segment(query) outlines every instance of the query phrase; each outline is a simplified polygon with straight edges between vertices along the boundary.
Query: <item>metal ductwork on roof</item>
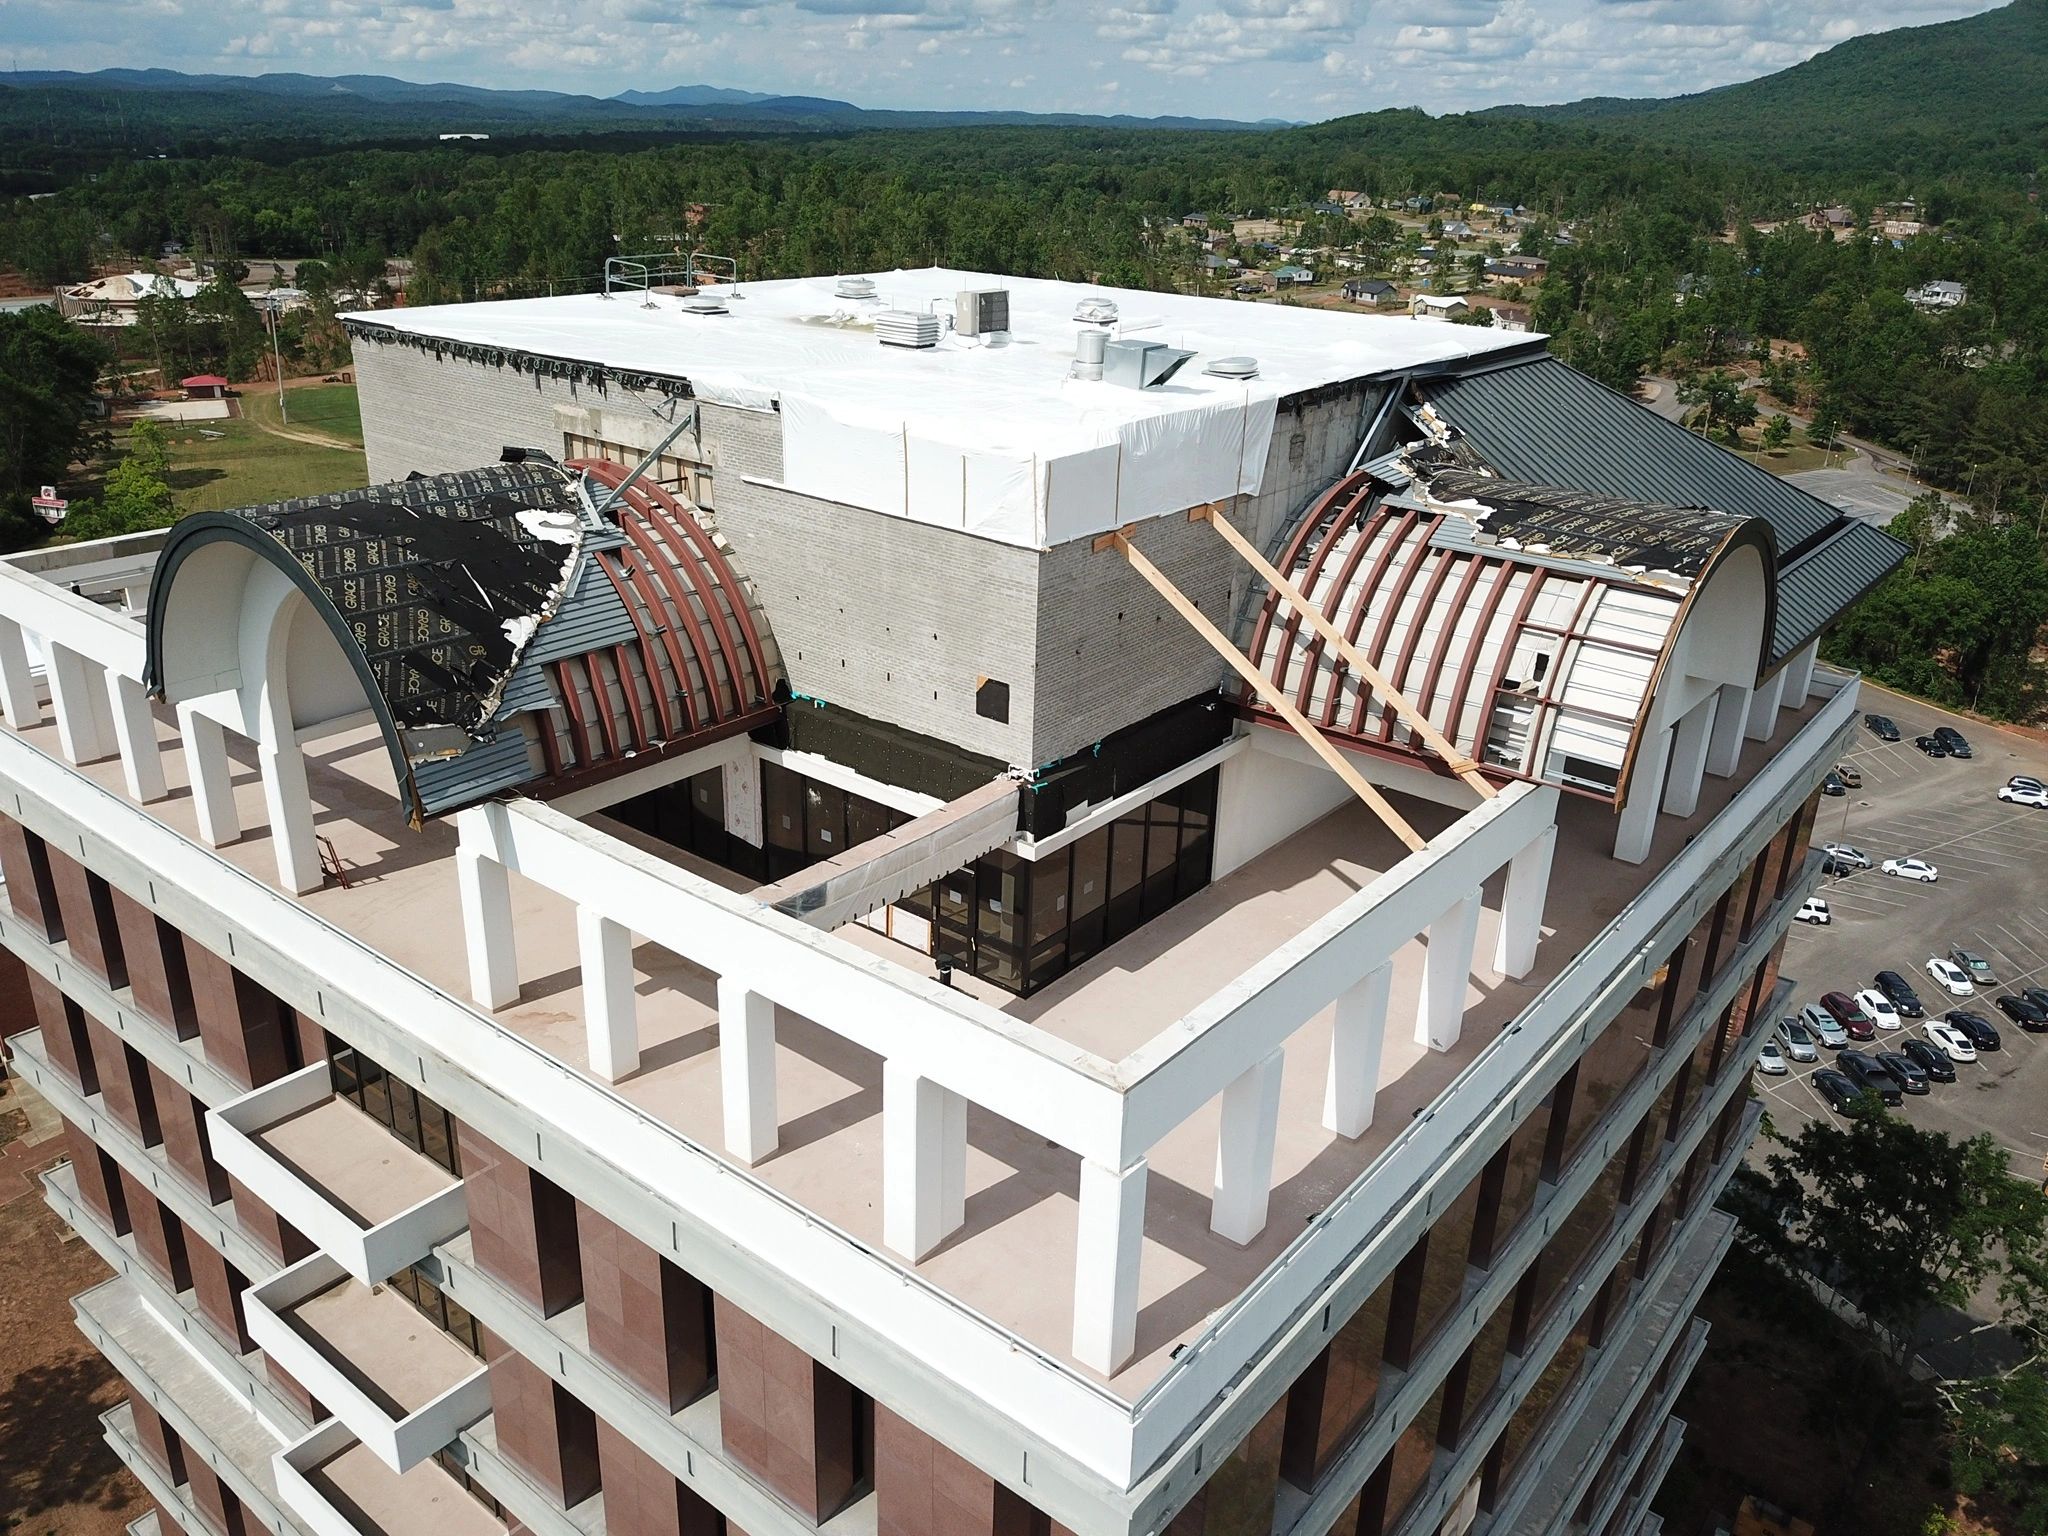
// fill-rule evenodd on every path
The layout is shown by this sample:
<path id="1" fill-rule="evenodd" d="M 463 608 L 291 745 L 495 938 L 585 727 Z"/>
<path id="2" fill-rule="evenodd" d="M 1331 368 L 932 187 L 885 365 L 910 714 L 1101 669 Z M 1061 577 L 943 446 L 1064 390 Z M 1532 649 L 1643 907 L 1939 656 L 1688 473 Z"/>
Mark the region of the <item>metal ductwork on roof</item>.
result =
<path id="1" fill-rule="evenodd" d="M 1190 351 L 1169 347 L 1161 343 L 1135 340 L 1116 340 L 1106 344 L 1103 377 L 1109 383 L 1133 389 L 1147 389 L 1163 385 L 1196 354 Z"/>

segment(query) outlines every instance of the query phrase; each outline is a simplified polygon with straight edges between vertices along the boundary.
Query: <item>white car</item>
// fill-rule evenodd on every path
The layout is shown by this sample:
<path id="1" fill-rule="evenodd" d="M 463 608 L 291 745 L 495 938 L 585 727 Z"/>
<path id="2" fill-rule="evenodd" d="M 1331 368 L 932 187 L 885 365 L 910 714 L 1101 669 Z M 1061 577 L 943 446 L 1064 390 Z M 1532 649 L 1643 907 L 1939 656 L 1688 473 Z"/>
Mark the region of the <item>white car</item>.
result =
<path id="1" fill-rule="evenodd" d="M 1760 1050 L 1757 1062 L 1758 1069 L 1766 1075 L 1786 1075 L 1789 1071 L 1788 1064 L 1776 1045 L 1767 1042 Z"/>
<path id="2" fill-rule="evenodd" d="M 1925 1034 L 1929 1042 L 1946 1055 L 1952 1062 L 1975 1062 L 1977 1053 L 1970 1039 L 1958 1028 L 1950 1024 L 1938 1022 L 1925 1025 Z"/>
<path id="3" fill-rule="evenodd" d="M 2002 801 L 2038 808 L 2048 807 L 2048 790 L 2027 784 L 2008 784 L 1998 790 L 1998 798 Z"/>
<path id="4" fill-rule="evenodd" d="M 1824 899 L 1816 897 L 1808 897 L 1794 915 L 1794 921 L 1818 925 L 1830 925 L 1832 921 L 1831 909 Z"/>
<path id="5" fill-rule="evenodd" d="M 1938 868 L 1919 858 L 1908 857 L 1883 861 L 1881 868 L 1885 875 L 1910 879 L 1925 883 L 1932 883 L 1938 880 Z"/>
<path id="6" fill-rule="evenodd" d="M 1879 990 L 1872 988 L 1855 993 L 1854 998 L 1877 1027 L 1888 1030 L 1895 1030 L 1901 1027 L 1901 1018 L 1891 1000 Z"/>
<path id="7" fill-rule="evenodd" d="M 1843 843 L 1831 843 L 1824 846 L 1824 852 L 1831 857 L 1839 864 L 1858 870 L 1868 869 L 1873 864 L 1870 856 L 1851 845 Z"/>
<path id="8" fill-rule="evenodd" d="M 1949 996 L 1968 997 L 1976 995 L 1974 985 L 1960 967 L 1948 960 L 1940 957 L 1929 957 L 1925 967 L 1928 974 Z"/>

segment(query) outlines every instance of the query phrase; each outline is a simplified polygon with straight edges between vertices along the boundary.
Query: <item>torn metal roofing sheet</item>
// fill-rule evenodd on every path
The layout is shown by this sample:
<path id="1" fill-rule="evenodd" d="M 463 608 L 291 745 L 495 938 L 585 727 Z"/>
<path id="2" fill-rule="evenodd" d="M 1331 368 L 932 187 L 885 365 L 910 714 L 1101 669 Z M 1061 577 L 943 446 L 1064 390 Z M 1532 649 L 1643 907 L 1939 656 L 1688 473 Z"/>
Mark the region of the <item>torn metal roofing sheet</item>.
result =
<path id="1" fill-rule="evenodd" d="M 1808 492 L 1664 419 L 1643 405 L 1600 384 L 1551 356 L 1493 369 L 1419 383 L 1420 395 L 1479 452 L 1484 461 L 1505 476 L 1628 500 L 1711 508 L 1734 515 L 1762 517 L 1771 526 L 1780 550 L 1791 555 L 1840 521 L 1839 511 Z"/>
<path id="2" fill-rule="evenodd" d="M 1423 471 L 1421 482 L 1431 500 L 1460 508 L 1475 526 L 1475 542 L 1520 552 L 1609 564 L 1628 572 L 1665 573 L 1687 578 L 1699 575 L 1749 519 L 1699 507 L 1681 507 L 1618 499 L 1553 486 L 1533 485 L 1462 469 Z"/>

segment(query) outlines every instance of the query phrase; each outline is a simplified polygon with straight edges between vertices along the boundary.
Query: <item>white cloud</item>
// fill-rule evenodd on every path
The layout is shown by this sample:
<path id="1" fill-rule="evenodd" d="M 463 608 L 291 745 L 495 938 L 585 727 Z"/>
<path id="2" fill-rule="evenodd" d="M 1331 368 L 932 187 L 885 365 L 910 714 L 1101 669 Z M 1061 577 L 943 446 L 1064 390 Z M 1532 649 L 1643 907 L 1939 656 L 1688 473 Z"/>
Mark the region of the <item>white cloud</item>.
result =
<path id="1" fill-rule="evenodd" d="M 1037 75 L 1075 91 L 1082 62 L 1090 101 L 1115 93 L 1121 110 L 1143 113 L 1318 117 L 1411 103 L 1447 112 L 1504 102 L 1689 92 L 1782 69 L 1852 35 L 1985 11 L 1993 0 L 1474 0 L 1116 0 L 576 0 L 135 0 L 0 0 L 9 51 L 25 67 L 90 69 L 147 64 L 196 72 L 388 73 L 406 78 L 608 94 L 698 81 L 782 93 L 832 93 L 873 106 L 908 107 L 961 100 Z"/>

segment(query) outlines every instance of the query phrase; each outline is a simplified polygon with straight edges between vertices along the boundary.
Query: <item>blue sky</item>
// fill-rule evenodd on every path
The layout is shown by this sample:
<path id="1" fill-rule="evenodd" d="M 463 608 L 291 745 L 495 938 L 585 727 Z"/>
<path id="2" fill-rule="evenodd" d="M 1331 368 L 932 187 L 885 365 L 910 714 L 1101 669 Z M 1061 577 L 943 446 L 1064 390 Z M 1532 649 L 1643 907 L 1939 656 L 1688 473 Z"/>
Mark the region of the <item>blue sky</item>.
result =
<path id="1" fill-rule="evenodd" d="M 1511 101 L 1552 102 L 1592 95 L 1672 95 L 1768 74 L 1856 34 L 1955 18 L 1992 8 L 1981 0 L 1294 0 L 879 0 L 414 0 L 0 0 L 0 64 L 22 69 L 157 66 L 200 72 L 364 73 L 597 93 L 699 82 L 772 92 L 830 95 L 877 107 L 1109 112 L 1316 119 L 1391 106 L 1453 111 Z"/>

